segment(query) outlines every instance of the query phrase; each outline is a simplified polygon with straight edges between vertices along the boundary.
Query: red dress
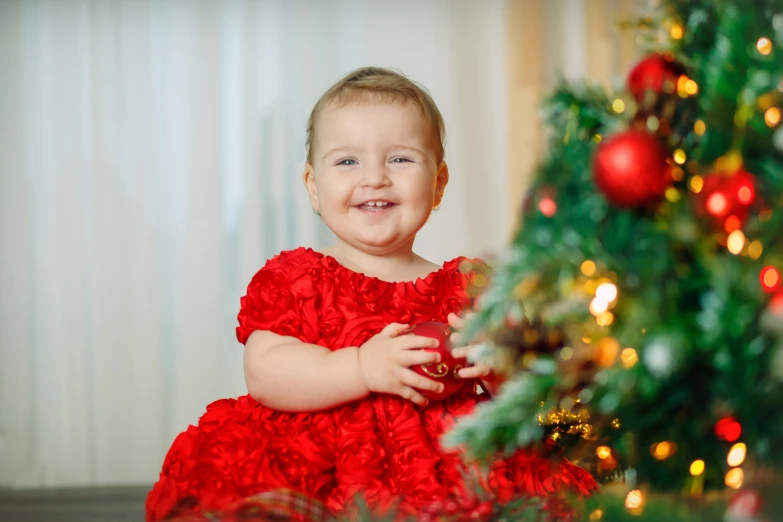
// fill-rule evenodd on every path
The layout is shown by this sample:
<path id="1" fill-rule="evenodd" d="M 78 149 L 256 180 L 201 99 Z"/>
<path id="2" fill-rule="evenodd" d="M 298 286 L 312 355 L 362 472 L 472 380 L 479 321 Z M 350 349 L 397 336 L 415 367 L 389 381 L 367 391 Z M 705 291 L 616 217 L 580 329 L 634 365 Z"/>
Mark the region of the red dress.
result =
<path id="1" fill-rule="evenodd" d="M 235 512 L 261 493 L 273 501 L 275 492 L 291 492 L 317 500 L 331 513 L 338 513 L 361 495 L 373 506 L 384 508 L 396 503 L 400 513 L 414 515 L 437 511 L 437 506 L 471 497 L 471 490 L 464 485 L 463 472 L 467 470 L 458 454 L 441 449 L 438 438 L 453 424 L 455 417 L 469 413 L 484 398 L 469 385 L 449 398 L 420 407 L 397 396 L 378 394 L 325 411 L 310 413 L 278 412 L 264 406 L 248 396 L 212 402 L 196 426 L 191 426 L 176 438 L 165 459 L 160 477 L 146 500 L 146 522 L 169 519 L 212 520 L 209 515 Z M 332 258 L 309 249 L 301 248 L 276 255 L 254 276 L 241 303 L 237 339 L 244 344 L 253 331 L 263 329 L 333 349 L 361 345 L 391 322 L 411 324 L 432 320 L 446 322 L 447 314 L 461 311 L 469 303 L 465 289 L 472 274 L 459 268 L 465 258 L 448 261 L 441 269 L 417 281 L 391 283 L 351 271 Z M 596 487 L 590 474 L 564 460 L 553 460 L 518 451 L 513 457 L 495 463 L 485 485 L 501 502 L 517 495 L 540 496 L 566 490 L 586 496 Z M 310 520 L 325 515 L 311 509 Z"/>

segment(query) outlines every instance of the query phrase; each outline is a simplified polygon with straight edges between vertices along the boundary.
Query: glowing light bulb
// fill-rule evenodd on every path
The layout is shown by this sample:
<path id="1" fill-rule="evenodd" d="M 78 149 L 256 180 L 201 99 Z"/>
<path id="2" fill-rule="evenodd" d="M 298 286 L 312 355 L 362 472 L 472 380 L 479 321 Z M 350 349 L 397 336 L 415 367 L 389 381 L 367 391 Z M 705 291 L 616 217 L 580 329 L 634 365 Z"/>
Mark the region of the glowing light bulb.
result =
<path id="1" fill-rule="evenodd" d="M 539 202 L 539 209 L 543 215 L 547 217 L 551 217 L 555 214 L 557 210 L 557 206 L 554 200 L 548 197 L 544 197 Z"/>
<path id="2" fill-rule="evenodd" d="M 665 198 L 670 202 L 674 203 L 680 200 L 680 192 L 674 187 L 668 187 L 665 192 Z"/>
<path id="3" fill-rule="evenodd" d="M 596 298 L 599 298 L 608 302 L 612 302 L 617 298 L 618 292 L 616 285 L 612 283 L 605 283 L 600 284 L 596 290 Z"/>
<path id="4" fill-rule="evenodd" d="M 766 124 L 770 127 L 774 127 L 779 123 L 781 119 L 781 115 L 780 110 L 776 107 L 769 107 L 765 112 L 764 116 Z"/>
<path id="5" fill-rule="evenodd" d="M 763 252 L 763 245 L 760 240 L 755 240 L 750 243 L 748 250 L 748 254 L 752 259 L 756 260 L 760 258 Z"/>
<path id="6" fill-rule="evenodd" d="M 609 302 L 605 300 L 598 297 L 595 297 L 591 302 L 589 308 L 590 312 L 595 316 L 598 316 L 607 311 L 609 304 Z"/>
<path id="7" fill-rule="evenodd" d="M 625 504 L 626 508 L 631 509 L 637 509 L 641 507 L 643 503 L 643 496 L 640 490 L 633 490 L 628 493 L 626 497 Z"/>
<path id="8" fill-rule="evenodd" d="M 581 267 L 581 271 L 585 276 L 590 277 L 594 274 L 596 270 L 596 266 L 594 262 L 590 260 L 587 260 L 582 263 Z"/>
<path id="9" fill-rule="evenodd" d="M 674 23 L 676 24 L 673 24 L 670 30 L 670 34 L 672 39 L 678 40 L 683 38 L 684 32 L 683 26 L 678 23 Z"/>
<path id="10" fill-rule="evenodd" d="M 674 152 L 673 157 L 675 162 L 681 165 L 684 164 L 687 158 L 685 151 L 681 149 L 676 149 Z"/>
<path id="11" fill-rule="evenodd" d="M 627 369 L 629 369 L 635 365 L 638 361 L 638 354 L 634 348 L 625 348 L 621 353 L 621 359 L 623 366 Z"/>
<path id="12" fill-rule="evenodd" d="M 613 110 L 617 113 L 620 113 L 624 112 L 625 108 L 625 104 L 623 100 L 618 98 L 613 101 L 612 106 Z"/>
<path id="13" fill-rule="evenodd" d="M 690 95 L 694 95 L 698 93 L 698 85 L 694 80 L 690 79 L 688 79 L 685 83 L 684 89 L 687 94 Z"/>
<path id="14" fill-rule="evenodd" d="M 763 289 L 768 292 L 772 292 L 776 289 L 780 282 L 780 274 L 777 269 L 771 266 L 766 266 L 761 270 L 760 274 L 760 278 Z"/>
<path id="15" fill-rule="evenodd" d="M 704 472 L 705 468 L 705 462 L 702 460 L 695 460 L 690 467 L 690 473 L 692 476 L 696 476 L 700 475 Z"/>
<path id="16" fill-rule="evenodd" d="M 694 125 L 694 131 L 697 136 L 702 136 L 706 131 L 706 124 L 701 120 L 697 120 Z"/>
<path id="17" fill-rule="evenodd" d="M 727 462 L 729 466 L 734 467 L 739 466 L 745 461 L 746 453 L 746 445 L 743 443 L 737 443 L 732 446 L 727 457 Z"/>
<path id="18" fill-rule="evenodd" d="M 700 193 L 703 187 L 704 182 L 701 176 L 696 175 L 691 178 L 690 183 L 690 189 L 695 193 Z"/>
<path id="19" fill-rule="evenodd" d="M 727 247 L 730 252 L 735 255 L 739 255 L 742 251 L 745 244 L 745 237 L 744 233 L 740 230 L 735 230 L 729 234 L 727 241 Z"/>
<path id="20" fill-rule="evenodd" d="M 741 225 L 741 222 L 737 216 L 733 215 L 727 217 L 725 222 L 724 227 L 727 233 L 731 233 L 735 231 L 740 229 Z"/>
<path id="21" fill-rule="evenodd" d="M 756 47 L 759 53 L 766 56 L 770 54 L 772 50 L 772 43 L 769 39 L 765 37 L 760 37 L 757 42 Z"/>
<path id="22" fill-rule="evenodd" d="M 600 314 L 596 319 L 596 323 L 600 326 L 609 326 L 613 321 L 614 317 L 612 313 L 607 311 Z"/>
<path id="23" fill-rule="evenodd" d="M 596 454 L 601 460 L 606 459 L 610 457 L 611 455 L 611 451 L 609 447 L 605 446 L 599 446 L 596 450 Z"/>
<path id="24" fill-rule="evenodd" d="M 729 470 L 725 476 L 725 485 L 733 489 L 739 489 L 742 485 L 744 478 L 744 474 L 742 468 L 734 468 Z"/>
<path id="25" fill-rule="evenodd" d="M 712 215 L 719 216 L 725 213 L 728 207 L 728 202 L 726 196 L 720 193 L 713 193 L 707 200 L 706 205 L 707 209 Z"/>

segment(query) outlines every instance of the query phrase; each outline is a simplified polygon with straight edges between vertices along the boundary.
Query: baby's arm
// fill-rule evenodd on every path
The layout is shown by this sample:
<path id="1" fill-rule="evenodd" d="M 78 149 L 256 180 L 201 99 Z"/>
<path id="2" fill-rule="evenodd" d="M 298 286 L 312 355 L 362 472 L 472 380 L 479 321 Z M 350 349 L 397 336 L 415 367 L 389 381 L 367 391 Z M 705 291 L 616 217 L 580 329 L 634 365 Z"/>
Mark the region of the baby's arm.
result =
<path id="1" fill-rule="evenodd" d="M 244 354 L 244 373 L 249 394 L 256 400 L 271 408 L 282 411 L 317 411 L 363 398 L 369 394 L 359 363 L 359 349 L 355 347 L 344 348 L 333 352 L 321 346 L 304 343 L 293 337 L 287 337 L 267 331 L 258 330 L 252 333 L 246 344 Z"/>
<path id="2" fill-rule="evenodd" d="M 411 370 L 409 366 L 439 362 L 440 357 L 437 353 L 419 350 L 426 347 L 435 348 L 438 344 L 437 340 L 421 336 L 407 335 L 407 325 L 393 323 L 359 347 L 348 347 L 333 351 L 317 345 L 307 344 L 295 338 L 278 335 L 268 331 L 254 331 L 246 342 L 244 361 L 245 380 L 251 396 L 266 406 L 282 411 L 318 411 L 366 397 L 371 392 L 394 394 L 422 405 L 427 401 L 416 389 L 442 392 L 443 385 L 422 376 Z"/>

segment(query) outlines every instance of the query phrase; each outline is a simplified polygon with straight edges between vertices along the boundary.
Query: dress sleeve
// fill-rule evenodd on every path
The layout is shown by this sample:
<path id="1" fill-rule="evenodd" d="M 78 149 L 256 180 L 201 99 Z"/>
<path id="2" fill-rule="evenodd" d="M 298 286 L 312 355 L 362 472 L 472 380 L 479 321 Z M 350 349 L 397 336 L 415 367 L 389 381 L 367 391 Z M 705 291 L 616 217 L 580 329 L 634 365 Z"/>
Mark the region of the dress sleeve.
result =
<path id="1" fill-rule="evenodd" d="M 240 299 L 240 310 L 238 316 L 237 338 L 240 343 L 245 344 L 252 333 L 257 330 L 267 330 L 279 335 L 295 337 L 302 340 L 302 324 L 299 303 L 292 290 L 292 283 L 288 275 L 288 271 L 284 263 L 277 263 L 270 261 L 254 275 L 247 289 L 246 295 Z"/>

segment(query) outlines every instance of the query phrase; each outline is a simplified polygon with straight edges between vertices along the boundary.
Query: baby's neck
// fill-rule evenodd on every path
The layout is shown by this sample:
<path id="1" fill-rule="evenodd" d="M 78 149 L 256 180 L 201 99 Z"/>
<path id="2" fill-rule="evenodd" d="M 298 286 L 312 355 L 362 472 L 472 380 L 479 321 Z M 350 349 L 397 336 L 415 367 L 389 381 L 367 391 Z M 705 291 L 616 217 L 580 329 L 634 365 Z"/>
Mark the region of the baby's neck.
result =
<path id="1" fill-rule="evenodd" d="M 402 248 L 396 251 L 382 254 L 373 254 L 361 251 L 348 245 L 339 244 L 323 249 L 323 253 L 334 258 L 342 265 L 352 271 L 390 282 L 414 280 L 425 277 L 430 273 L 440 267 L 415 254 L 410 247 Z"/>

